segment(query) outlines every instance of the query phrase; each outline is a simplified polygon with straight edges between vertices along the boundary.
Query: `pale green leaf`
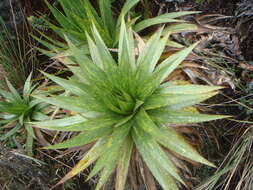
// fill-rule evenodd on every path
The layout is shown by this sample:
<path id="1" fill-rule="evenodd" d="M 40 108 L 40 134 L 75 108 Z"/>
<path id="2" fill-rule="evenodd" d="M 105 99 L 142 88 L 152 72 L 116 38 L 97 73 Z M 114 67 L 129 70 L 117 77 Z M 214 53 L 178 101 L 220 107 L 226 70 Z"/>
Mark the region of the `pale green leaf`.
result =
<path id="1" fill-rule="evenodd" d="M 38 96 L 39 95 L 35 96 L 34 97 L 50 104 L 52 104 L 59 107 L 69 110 L 75 111 L 81 113 L 88 114 L 89 110 L 87 110 L 87 106 L 88 102 L 84 101 L 85 100 L 80 97 L 76 97 L 72 96 L 73 97 L 65 96 L 58 96 L 52 97 Z"/>
<path id="2" fill-rule="evenodd" d="M 200 114 L 193 113 L 189 112 L 177 111 L 172 111 L 169 109 L 163 108 L 165 109 L 159 109 L 151 110 L 148 112 L 153 119 L 161 123 L 168 124 L 180 124 L 195 123 L 209 121 L 225 118 L 229 116 L 220 115 L 216 115 Z"/>
<path id="3" fill-rule="evenodd" d="M 7 91 L 0 89 L 0 95 L 6 99 L 10 101 L 14 101 L 15 100 L 15 96 L 11 93 Z"/>
<path id="4" fill-rule="evenodd" d="M 139 75 L 141 80 L 146 79 L 142 77 L 144 76 L 148 76 L 153 72 L 155 67 L 159 60 L 164 50 L 166 43 L 168 39 L 169 34 L 165 35 L 162 39 L 160 39 L 162 30 L 159 30 L 161 31 L 155 33 L 148 41 L 146 44 L 144 49 L 139 56 L 137 62 Z"/>
<path id="5" fill-rule="evenodd" d="M 98 49 L 98 48 L 94 42 L 88 34 L 86 34 L 86 35 L 88 42 L 90 53 L 93 61 L 99 68 L 104 69 L 104 66 L 102 58 L 100 55 L 100 53 Z"/>
<path id="6" fill-rule="evenodd" d="M 124 190 L 125 185 L 128 173 L 128 169 L 130 164 L 130 160 L 133 148 L 133 142 L 130 136 L 128 136 L 125 140 L 123 144 L 122 145 L 120 152 L 121 152 L 120 155 L 118 163 L 116 177 L 115 186 L 115 190 Z"/>
<path id="7" fill-rule="evenodd" d="M 131 127 L 132 127 L 132 122 L 130 121 L 117 128 L 114 128 L 113 133 L 109 136 L 108 141 L 105 145 L 105 147 L 101 157 L 100 157 L 96 163 L 96 164 L 90 173 L 88 179 L 89 179 L 99 172 L 99 171 L 105 167 L 110 164 L 113 165 L 116 163 L 119 158 L 119 152 L 121 147 L 129 132 Z"/>
<path id="8" fill-rule="evenodd" d="M 208 92 L 210 93 L 200 94 L 187 94 L 189 95 L 181 94 L 154 94 L 147 99 L 145 104 L 144 105 L 145 109 L 147 110 L 159 108 L 164 107 L 170 108 L 172 110 L 177 110 L 194 105 L 203 101 L 217 94 L 217 92 Z"/>
<path id="9" fill-rule="evenodd" d="M 46 129 L 57 130 L 61 131 L 68 130 L 68 126 L 76 125 L 84 122 L 88 120 L 87 119 L 80 115 L 74 115 L 76 116 L 72 116 L 61 119 L 57 119 L 44 121 L 40 122 L 32 122 L 32 124 L 39 127 L 40 128 Z M 79 131 L 78 129 L 77 131 Z"/>
<path id="10" fill-rule="evenodd" d="M 136 117 L 136 125 L 134 129 L 136 137 L 137 138 L 139 138 L 139 144 L 140 145 L 139 149 L 137 145 L 138 150 L 140 150 L 140 147 L 142 148 L 145 153 L 145 157 L 151 157 L 155 160 L 156 160 L 157 165 L 161 165 L 159 166 L 164 169 L 172 176 L 179 181 L 184 184 L 183 180 L 181 178 L 178 174 L 178 170 L 177 169 L 173 163 L 167 156 L 165 153 L 153 138 L 152 135 L 152 131 L 148 130 L 152 128 L 148 125 L 155 125 L 151 121 L 147 114 L 146 114 L 144 110 L 141 109 L 141 110 Z M 142 130 L 146 130 L 149 132 L 147 133 L 146 133 Z M 143 159 L 145 160 L 144 156 Z"/>
<path id="11" fill-rule="evenodd" d="M 78 28 L 76 28 L 76 26 L 65 16 L 57 9 L 50 5 L 51 4 L 46 1 L 47 5 L 51 12 L 54 16 L 60 25 L 64 28 L 73 30 L 77 29 L 78 30 Z"/>
<path id="12" fill-rule="evenodd" d="M 148 27 L 153 25 L 165 23 L 178 22 L 185 22 L 182 20 L 178 20 L 174 19 L 174 18 L 191 14 L 200 13 L 197 11 L 179 11 L 181 12 L 176 12 L 163 14 L 159 16 L 153 18 L 147 19 L 144 20 L 135 25 L 134 29 L 137 33 L 138 32 Z"/>
<path id="13" fill-rule="evenodd" d="M 55 82 L 59 85 L 63 87 L 65 90 L 70 91 L 75 94 L 80 96 L 85 95 L 87 91 L 89 86 L 84 83 L 78 82 L 79 81 L 68 80 L 57 77 L 53 75 L 48 74 L 44 72 L 41 72 L 50 79 Z"/>
<path id="14" fill-rule="evenodd" d="M 173 24 L 166 27 L 165 28 L 163 31 L 163 35 L 169 33 L 167 32 L 172 33 L 178 33 L 192 31 L 197 31 L 198 27 L 198 26 L 194 24 L 185 23 L 182 23 L 178 24 Z"/>
<path id="15" fill-rule="evenodd" d="M 201 156 L 190 144 L 186 142 L 186 140 L 177 133 L 173 128 L 169 127 L 165 128 L 163 128 L 162 135 L 163 136 L 157 137 L 159 141 L 162 145 L 166 147 L 172 151 L 184 157 L 194 161 L 197 162 L 213 167 L 215 167 L 216 166 Z"/>
<path id="16" fill-rule="evenodd" d="M 153 157 L 148 154 L 148 152 L 143 146 L 142 139 L 139 138 L 138 133 L 136 133 L 136 129 L 134 127 L 134 130 L 132 130 L 132 137 L 136 145 L 138 150 L 142 156 L 143 159 L 153 175 L 157 180 L 162 187 L 167 190 L 178 190 L 178 188 L 175 181 L 168 173 L 165 169 L 161 167 Z"/>
<path id="17" fill-rule="evenodd" d="M 101 38 L 99 33 L 94 25 L 93 26 L 93 35 L 96 45 L 97 50 L 98 52 L 97 56 L 101 56 L 104 68 L 105 71 L 109 70 L 109 72 L 111 68 L 116 66 L 116 63 L 113 58 L 108 49 L 103 41 L 103 39 Z M 92 46 L 95 44 L 91 44 Z M 94 56 L 93 59 L 94 61 Z"/>
<path id="18" fill-rule="evenodd" d="M 217 86 L 197 85 L 191 84 L 179 85 L 171 83 L 165 83 L 158 88 L 158 93 L 166 94 L 186 94 L 184 95 L 193 94 L 198 94 L 207 93 L 218 90 L 223 88 L 225 87 Z"/>
<path id="19" fill-rule="evenodd" d="M 171 127 L 158 127 L 150 118 L 145 111 L 140 112 L 140 113 L 142 117 L 139 126 L 141 126 L 144 131 L 148 133 L 156 139 L 157 141 L 170 150 L 182 156 L 194 161 L 214 167 L 214 165 L 201 156 L 192 146 L 188 143 Z"/>
<path id="20" fill-rule="evenodd" d="M 97 185 L 96 186 L 95 190 L 100 190 L 102 187 L 106 182 L 115 169 L 117 164 L 117 162 L 113 162 L 113 159 L 111 162 L 106 164 L 106 165 L 101 172 L 99 180 Z"/>
<path id="21" fill-rule="evenodd" d="M 123 19 L 122 22 L 120 30 L 119 43 L 118 64 L 125 69 L 125 73 L 130 71 L 126 70 L 131 68 L 131 71 L 135 71 L 136 67 L 135 60 L 134 45 L 133 34 L 131 29 L 130 29 L 127 31 L 126 27 L 125 22 Z M 130 65 L 131 67 L 128 66 Z"/>
<path id="22" fill-rule="evenodd" d="M 26 80 L 24 85 L 23 92 L 23 97 L 28 103 L 29 96 L 31 92 L 32 88 L 31 80 L 32 74 L 31 72 L 30 74 Z"/>
<path id="23" fill-rule="evenodd" d="M 52 130 L 65 131 L 86 131 L 93 130 L 105 127 L 110 127 L 114 125 L 119 125 L 119 123 L 124 124 L 121 118 L 116 116 L 114 117 L 106 117 L 100 116 L 88 119 L 80 115 L 76 115 L 76 116 L 67 117 L 67 118 L 51 120 L 39 122 L 31 122 L 35 125 L 40 128 Z"/>
<path id="24" fill-rule="evenodd" d="M 121 12 L 118 18 L 117 23 L 117 27 L 120 27 L 121 23 L 122 20 L 129 11 L 141 0 L 126 0 L 122 9 L 121 8 Z"/>
<path id="25" fill-rule="evenodd" d="M 142 85 L 139 85 L 138 94 L 141 98 L 141 99 L 145 99 L 146 97 L 151 95 L 159 86 L 166 78 L 171 73 L 176 69 L 183 60 L 187 57 L 197 44 L 198 43 L 196 43 L 191 46 L 172 55 L 166 59 L 156 67 L 155 71 L 153 72 L 152 76 L 148 77 L 146 80 L 142 81 Z"/>
<path id="26" fill-rule="evenodd" d="M 25 149 L 26 147 L 26 151 L 28 155 L 29 156 L 33 156 L 33 150 L 32 152 L 33 148 L 34 140 L 35 136 L 32 126 L 31 126 L 28 124 L 25 126 L 27 131 L 26 145 Z"/>
<path id="27" fill-rule="evenodd" d="M 176 48 L 184 48 L 184 46 L 183 45 L 172 40 L 168 40 L 166 44 L 166 46 Z"/>
<path id="28" fill-rule="evenodd" d="M 95 141 L 110 134 L 112 131 L 113 130 L 109 127 L 103 127 L 105 128 L 96 129 L 80 133 L 80 134 L 65 141 L 61 143 L 53 145 L 44 148 L 47 149 L 61 149 L 75 147 L 81 146 Z"/>
<path id="29" fill-rule="evenodd" d="M 159 81 L 156 82 L 160 84 L 171 72 L 173 72 L 179 65 L 191 52 L 197 45 L 199 43 L 196 43 L 192 45 L 191 46 L 172 55 L 166 59 L 160 64 L 159 64 L 157 68 L 154 72 L 154 79 Z"/>
<path id="30" fill-rule="evenodd" d="M 19 93 L 18 92 L 6 77 L 6 83 L 10 91 L 11 92 L 14 99 L 19 102 L 23 102 L 23 101 Z"/>
<path id="31" fill-rule="evenodd" d="M 113 35 L 115 31 L 114 32 L 115 28 L 115 21 L 113 17 L 112 6 L 111 8 L 112 4 L 111 6 L 111 0 L 99 0 L 98 3 L 99 1 L 99 6 L 101 15 L 104 25 L 105 28 L 107 28 L 107 31 L 111 34 Z"/>

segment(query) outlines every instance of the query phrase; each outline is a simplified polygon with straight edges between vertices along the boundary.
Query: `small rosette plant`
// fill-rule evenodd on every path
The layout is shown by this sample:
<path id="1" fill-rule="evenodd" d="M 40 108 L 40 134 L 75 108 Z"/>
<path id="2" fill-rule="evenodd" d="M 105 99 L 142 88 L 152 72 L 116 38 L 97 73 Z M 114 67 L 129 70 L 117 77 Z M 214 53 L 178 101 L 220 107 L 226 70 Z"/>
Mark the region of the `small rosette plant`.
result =
<path id="1" fill-rule="evenodd" d="M 64 35 L 71 39 L 72 43 L 86 51 L 87 49 L 87 39 L 85 33 L 92 33 L 91 29 L 93 24 L 95 25 L 100 34 L 100 35 L 107 47 L 113 48 L 118 45 L 120 26 L 121 21 L 124 17 L 127 26 L 131 26 L 135 32 L 140 32 L 149 27 L 161 24 L 168 23 L 173 24 L 165 29 L 176 33 L 184 31 L 194 30 L 198 29 L 196 25 L 187 23 L 187 22 L 179 18 L 183 16 L 199 13 L 199 11 L 184 11 L 167 13 L 151 18 L 142 18 L 140 14 L 138 17 L 134 9 L 141 1 L 139 0 L 125 0 L 122 7 L 119 12 L 115 13 L 112 0 L 96 0 L 97 7 L 94 7 L 90 1 L 86 0 L 77 0 L 73 1 L 65 0 L 60 0 L 58 1 L 60 9 L 52 5 L 46 1 L 47 5 L 57 24 L 51 22 L 47 19 L 41 18 L 41 20 L 45 22 L 46 26 L 61 38 L 65 40 Z M 39 33 L 45 38 L 42 40 L 34 36 L 42 44 L 49 49 L 54 47 L 54 51 L 65 51 L 67 48 L 66 44 L 61 41 L 55 40 L 41 32 Z M 52 52 L 47 52 L 44 50 L 40 50 L 48 55 L 52 54 Z M 177 43 L 169 43 L 174 45 Z M 31 23 L 34 21 L 30 19 Z M 130 14 L 132 18 L 130 20 Z"/>
<path id="2" fill-rule="evenodd" d="M 220 87 L 188 84 L 175 81 L 169 82 L 163 82 L 170 75 L 198 44 L 195 44 L 172 55 L 157 65 L 166 45 L 169 35 L 161 36 L 162 30 L 158 31 L 149 39 L 140 53 L 138 53 L 132 30 L 126 28 L 123 20 L 120 30 L 117 56 L 109 51 L 94 25 L 92 31 L 92 37 L 87 34 L 90 57 L 85 54 L 67 38 L 69 49 L 67 56 L 62 54 L 55 57 L 62 62 L 73 72 L 73 76 L 67 80 L 52 75 L 44 74 L 67 91 L 63 95 L 35 96 L 46 102 L 71 111 L 74 115 L 64 118 L 35 123 L 38 127 L 51 130 L 79 132 L 76 136 L 60 143 L 46 148 L 51 149 L 59 149 L 84 146 L 88 144 L 93 145 L 78 163 L 58 184 L 62 183 L 76 175 L 94 163 L 94 166 L 87 179 L 99 174 L 100 178 L 97 184 L 96 190 L 100 189 L 112 174 L 116 175 L 115 190 L 123 190 L 128 176 L 128 169 L 131 165 L 132 156 L 138 154 L 154 177 L 165 190 L 178 190 L 178 182 L 185 184 L 180 175 L 175 159 L 185 159 L 211 166 L 215 166 L 200 155 L 171 125 L 201 122 L 223 118 L 225 116 L 201 114 L 192 112 L 188 108 L 215 95 Z"/>
<path id="3" fill-rule="evenodd" d="M 10 80 L 6 80 L 7 85 L 9 89 L 9 91 L 4 90 L 0 88 L 0 96 L 2 99 L 0 102 L 0 129 L 4 129 L 13 126 L 13 128 L 0 137 L 0 141 L 5 141 L 12 137 L 17 135 L 20 130 L 25 129 L 26 131 L 26 145 L 25 147 L 27 152 L 30 156 L 33 154 L 32 149 L 35 136 L 33 128 L 30 122 L 33 121 L 38 121 L 48 119 L 46 115 L 42 111 L 49 105 L 44 103 L 39 100 L 31 97 L 31 93 L 35 90 L 36 85 L 32 86 L 31 78 L 32 74 L 26 79 L 23 89 L 23 93 L 19 93 L 9 81 Z"/>

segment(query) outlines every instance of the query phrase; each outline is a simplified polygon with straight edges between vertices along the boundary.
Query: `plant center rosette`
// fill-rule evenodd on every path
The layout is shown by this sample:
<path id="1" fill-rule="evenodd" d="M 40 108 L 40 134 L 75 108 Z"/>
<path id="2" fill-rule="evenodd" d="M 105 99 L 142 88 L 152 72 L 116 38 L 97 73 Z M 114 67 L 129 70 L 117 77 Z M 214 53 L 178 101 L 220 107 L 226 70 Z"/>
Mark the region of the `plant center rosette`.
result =
<path id="1" fill-rule="evenodd" d="M 136 55 L 137 46 L 131 28 L 127 28 L 122 20 L 120 29 L 118 50 L 116 55 L 108 50 L 94 25 L 92 31 L 92 38 L 87 34 L 89 54 L 85 54 L 82 49 L 75 46 L 70 39 L 66 38 L 69 47 L 67 51 L 54 57 L 63 63 L 72 71 L 73 75 L 68 80 L 44 73 L 47 77 L 62 87 L 66 91 L 61 95 L 37 96 L 35 97 L 49 103 L 71 111 L 76 114 L 64 118 L 34 123 L 38 127 L 51 130 L 81 132 L 71 138 L 61 143 L 46 148 L 51 149 L 59 149 L 84 146 L 88 144 L 93 145 L 78 163 L 57 185 L 65 182 L 94 163 L 94 167 L 89 174 L 88 179 L 99 173 L 100 177 L 96 189 L 100 189 L 112 174 L 116 175 L 115 190 L 123 190 L 128 176 L 128 170 L 138 154 L 140 160 L 164 189 L 169 190 L 177 190 L 179 182 L 185 185 L 180 175 L 176 160 L 181 158 L 211 166 L 215 166 L 201 156 L 171 125 L 201 122 L 224 118 L 220 115 L 210 115 L 191 112 L 188 108 L 215 95 L 220 87 L 188 84 L 182 85 L 182 82 L 174 81 L 163 83 L 168 75 L 173 72 L 197 45 L 197 43 L 172 55 L 157 65 L 166 45 L 169 35 L 161 36 L 162 30 L 155 33 L 147 42 L 140 53 Z"/>

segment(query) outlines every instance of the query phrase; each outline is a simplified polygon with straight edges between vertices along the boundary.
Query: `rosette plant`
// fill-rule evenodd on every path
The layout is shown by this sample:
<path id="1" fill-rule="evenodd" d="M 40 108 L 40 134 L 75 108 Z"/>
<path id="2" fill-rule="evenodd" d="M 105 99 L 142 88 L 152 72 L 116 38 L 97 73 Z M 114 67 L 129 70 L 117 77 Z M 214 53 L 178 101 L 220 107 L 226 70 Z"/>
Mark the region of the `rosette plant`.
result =
<path id="1" fill-rule="evenodd" d="M 168 13 L 164 14 L 151 18 L 142 19 L 134 13 L 131 11 L 141 0 L 125 0 L 122 8 L 118 14 L 118 18 L 113 10 L 113 0 L 98 0 L 94 2 L 99 6 L 95 8 L 89 0 L 77 0 L 73 1 L 65 0 L 58 0 L 60 9 L 58 9 L 54 6 L 47 2 L 47 5 L 58 24 L 56 24 L 46 20 L 47 26 L 54 31 L 57 35 L 63 39 L 65 39 L 64 35 L 68 37 L 75 45 L 80 46 L 86 50 L 87 40 L 85 33 L 87 32 L 90 34 L 92 33 L 91 29 L 93 24 L 95 25 L 107 47 L 113 48 L 118 44 L 120 27 L 121 20 L 127 16 L 127 15 L 136 15 L 133 19 L 128 19 L 126 25 L 131 26 L 135 32 L 139 32 L 151 26 L 164 23 L 180 23 L 175 25 L 179 27 L 183 26 L 184 30 L 191 30 L 196 29 L 196 26 L 192 24 L 185 24 L 184 20 L 178 18 L 182 16 L 199 13 L 198 11 L 184 11 Z M 44 45 L 49 48 L 53 46 L 59 50 L 66 49 L 66 45 L 60 42 L 50 38 L 42 33 L 42 35 L 51 43 L 38 39 L 36 39 Z M 182 29 L 174 27 L 174 32 L 181 32 Z"/>
<path id="2" fill-rule="evenodd" d="M 0 100 L 0 131 L 6 128 L 10 128 L 12 125 L 12 129 L 8 132 L 1 136 L 0 137 L 0 141 L 4 141 L 8 139 L 13 136 L 17 136 L 17 133 L 21 130 L 25 129 L 26 133 L 26 145 L 25 147 L 28 155 L 32 155 L 32 149 L 35 136 L 32 126 L 29 122 L 47 119 L 47 116 L 43 112 L 44 108 L 49 104 L 42 103 L 41 101 L 30 96 L 35 89 L 36 85 L 32 86 L 31 79 L 32 75 L 31 73 L 26 80 L 24 85 L 22 94 L 21 95 L 7 79 L 6 81 L 7 85 L 10 91 L 5 91 L 7 90 L 0 89 L 0 97 L 4 98 Z"/>
<path id="3" fill-rule="evenodd" d="M 55 57 L 67 65 L 74 75 L 67 80 L 53 75 L 44 74 L 67 91 L 63 96 L 52 94 L 48 96 L 35 96 L 46 102 L 71 111 L 74 115 L 65 118 L 33 123 L 38 127 L 51 130 L 81 132 L 71 138 L 58 144 L 52 145 L 47 149 L 59 149 L 84 146 L 88 144 L 92 146 L 78 163 L 58 184 L 63 183 L 85 169 L 95 162 L 93 169 L 89 174 L 88 180 L 99 173 L 100 178 L 95 189 L 100 190 L 112 174 L 116 174 L 115 190 L 123 190 L 128 176 L 128 169 L 134 160 L 133 156 L 138 154 L 142 161 L 162 187 L 167 190 L 178 190 L 178 182 L 185 184 L 181 177 L 177 168 L 178 163 L 176 159 L 185 159 L 211 166 L 215 166 L 200 155 L 171 125 L 208 121 L 221 118 L 225 116 L 194 113 L 188 108 L 215 95 L 220 87 L 186 84 L 176 81 L 164 83 L 167 76 L 176 69 L 194 48 L 197 43 L 169 57 L 157 65 L 159 59 L 165 47 L 169 35 L 161 36 L 162 30 L 155 33 L 147 42 L 144 48 L 138 53 L 132 30 L 127 28 L 122 20 L 117 57 L 112 56 L 94 25 L 92 29 L 92 37 L 87 34 L 90 56 L 85 55 L 82 49 L 78 48 L 68 39 L 69 50 L 68 55 L 60 55 Z"/>

